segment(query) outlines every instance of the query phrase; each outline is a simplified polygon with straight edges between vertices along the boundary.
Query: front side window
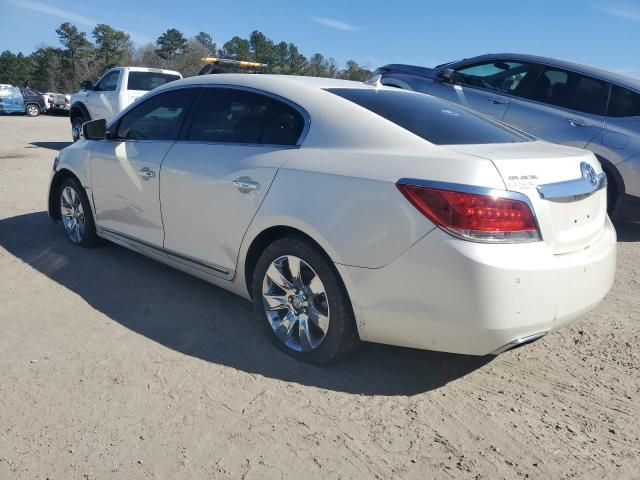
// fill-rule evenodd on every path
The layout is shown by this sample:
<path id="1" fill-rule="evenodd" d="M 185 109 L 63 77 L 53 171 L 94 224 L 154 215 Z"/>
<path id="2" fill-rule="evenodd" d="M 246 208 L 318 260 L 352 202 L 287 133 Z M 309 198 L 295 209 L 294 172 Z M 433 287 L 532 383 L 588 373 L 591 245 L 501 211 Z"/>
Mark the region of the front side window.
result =
<path id="1" fill-rule="evenodd" d="M 178 75 L 158 72 L 148 72 L 130 71 L 128 76 L 127 85 L 127 90 L 145 91 L 149 91 L 170 82 L 181 79 Z"/>
<path id="2" fill-rule="evenodd" d="M 610 117 L 631 117 L 640 116 L 640 94 L 616 85 L 612 85 L 609 106 L 607 115 Z"/>
<path id="3" fill-rule="evenodd" d="M 527 84 L 526 79 L 534 76 L 536 68 L 532 65 L 513 61 L 492 61 L 465 67 L 455 71 L 454 82 L 464 86 L 474 87 L 501 93 L 516 94 Z"/>
<path id="4" fill-rule="evenodd" d="M 548 67 L 538 79 L 529 93 L 528 98 L 536 101 L 593 115 L 604 115 L 608 93 L 608 86 L 606 82 L 576 73 L 552 67 Z"/>
<path id="5" fill-rule="evenodd" d="M 477 113 L 436 97 L 399 90 L 381 90 L 358 88 L 333 88 L 328 91 L 359 105 L 434 144 L 445 145 L 512 143 L 530 141 L 530 138 Z"/>
<path id="6" fill-rule="evenodd" d="M 250 144 L 296 145 L 304 127 L 304 121 L 302 115 L 289 105 L 267 96 L 252 92 L 223 88 L 209 88 L 204 90 L 203 96 L 198 103 L 187 139 L 193 141 Z"/>
<path id="7" fill-rule="evenodd" d="M 117 69 L 108 73 L 99 81 L 94 90 L 99 91 L 114 91 L 116 90 L 120 73 Z"/>
<path id="8" fill-rule="evenodd" d="M 124 115 L 118 123 L 116 134 L 116 138 L 122 140 L 176 140 L 188 109 L 197 91 L 196 89 L 178 89 L 156 95 L 140 104 Z"/>

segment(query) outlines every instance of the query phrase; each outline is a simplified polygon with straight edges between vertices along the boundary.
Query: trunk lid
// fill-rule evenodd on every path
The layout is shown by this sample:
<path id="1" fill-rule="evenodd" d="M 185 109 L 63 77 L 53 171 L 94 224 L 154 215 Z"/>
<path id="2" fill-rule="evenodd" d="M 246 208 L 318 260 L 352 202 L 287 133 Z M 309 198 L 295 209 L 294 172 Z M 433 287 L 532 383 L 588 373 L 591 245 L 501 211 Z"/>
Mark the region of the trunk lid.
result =
<path id="1" fill-rule="evenodd" d="M 543 240 L 551 249 L 554 254 L 563 254 L 587 248 L 597 240 L 604 230 L 606 217 L 606 188 L 601 188 L 606 184 L 600 163 L 590 151 L 561 146 L 540 141 L 519 143 L 452 146 L 451 149 L 461 153 L 491 160 L 502 177 L 507 190 L 523 193 L 529 198 L 533 207 Z"/>

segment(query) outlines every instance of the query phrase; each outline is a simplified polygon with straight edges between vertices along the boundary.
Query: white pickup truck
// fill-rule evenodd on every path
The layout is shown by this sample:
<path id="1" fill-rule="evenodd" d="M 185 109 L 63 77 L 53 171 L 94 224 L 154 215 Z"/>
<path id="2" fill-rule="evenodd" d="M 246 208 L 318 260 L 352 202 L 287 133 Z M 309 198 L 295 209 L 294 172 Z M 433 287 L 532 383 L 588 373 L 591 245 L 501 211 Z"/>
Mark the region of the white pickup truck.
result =
<path id="1" fill-rule="evenodd" d="M 104 119 L 109 122 L 114 116 L 147 92 L 166 83 L 183 78 L 179 72 L 161 69 L 138 67 L 117 67 L 109 70 L 96 82 L 95 86 L 89 81 L 82 81 L 81 86 L 81 91 L 71 96 L 70 117 L 72 129 L 72 135 L 74 142 L 80 138 L 83 123 L 91 120 Z"/>

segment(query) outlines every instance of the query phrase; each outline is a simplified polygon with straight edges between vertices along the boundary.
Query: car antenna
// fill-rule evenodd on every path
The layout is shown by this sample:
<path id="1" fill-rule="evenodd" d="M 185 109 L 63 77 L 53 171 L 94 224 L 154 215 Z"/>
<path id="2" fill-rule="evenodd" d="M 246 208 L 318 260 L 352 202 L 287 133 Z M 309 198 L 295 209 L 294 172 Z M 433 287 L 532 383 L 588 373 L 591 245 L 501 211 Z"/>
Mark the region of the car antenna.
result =
<path id="1" fill-rule="evenodd" d="M 365 84 L 373 86 L 377 88 L 378 88 L 383 85 L 382 84 L 381 82 L 382 74 L 379 73 L 374 75 L 364 82 Z"/>

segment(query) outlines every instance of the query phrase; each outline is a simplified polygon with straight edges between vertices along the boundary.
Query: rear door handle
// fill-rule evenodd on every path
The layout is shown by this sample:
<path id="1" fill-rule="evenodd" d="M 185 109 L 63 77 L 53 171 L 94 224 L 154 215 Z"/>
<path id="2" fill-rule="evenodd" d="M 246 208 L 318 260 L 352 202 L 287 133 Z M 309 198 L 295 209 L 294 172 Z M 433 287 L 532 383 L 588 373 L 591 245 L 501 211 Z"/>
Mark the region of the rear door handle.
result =
<path id="1" fill-rule="evenodd" d="M 570 125 L 574 127 L 582 127 L 582 128 L 586 127 L 590 127 L 592 125 L 589 123 L 581 120 L 575 119 L 569 119 L 567 120 Z"/>
<path id="2" fill-rule="evenodd" d="M 148 168 L 149 167 L 145 167 L 143 168 L 137 172 L 139 176 L 140 176 L 145 179 L 147 179 L 152 178 L 156 176 L 156 173 Z"/>
<path id="3" fill-rule="evenodd" d="M 260 186 L 258 182 L 253 181 L 247 177 L 242 177 L 235 180 L 231 183 L 242 193 L 247 193 L 251 191 L 259 190 Z"/>
<path id="4" fill-rule="evenodd" d="M 488 100 L 489 101 L 494 104 L 498 104 L 503 105 L 510 103 L 508 100 L 506 100 L 494 97 L 489 97 Z"/>

